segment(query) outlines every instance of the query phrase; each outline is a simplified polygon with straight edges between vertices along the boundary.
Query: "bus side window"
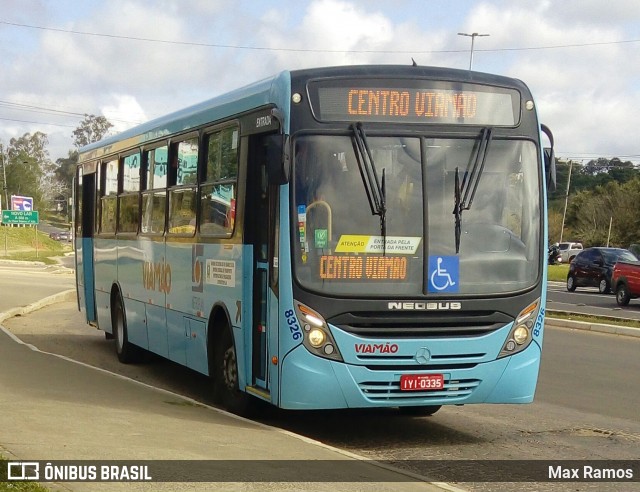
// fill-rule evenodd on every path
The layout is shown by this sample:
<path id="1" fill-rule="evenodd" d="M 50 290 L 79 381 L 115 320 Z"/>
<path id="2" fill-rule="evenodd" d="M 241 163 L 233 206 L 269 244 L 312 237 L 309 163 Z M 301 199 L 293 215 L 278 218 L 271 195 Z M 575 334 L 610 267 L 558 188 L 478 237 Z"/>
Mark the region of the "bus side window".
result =
<path id="1" fill-rule="evenodd" d="M 171 188 L 169 199 L 168 233 L 173 234 L 194 234 L 196 227 L 196 211 L 197 207 L 196 190 L 197 165 L 198 161 L 198 137 L 195 136 L 172 145 L 170 154 L 171 158 L 171 171 L 169 177 Z"/>
<path id="2" fill-rule="evenodd" d="M 235 223 L 238 165 L 238 128 L 233 126 L 205 136 L 205 143 L 207 155 L 206 166 L 203 171 L 202 182 L 200 189 L 200 232 L 204 234 L 231 236 Z"/>
<path id="3" fill-rule="evenodd" d="M 118 199 L 119 203 L 118 212 L 118 232 L 135 233 L 138 231 L 139 214 L 139 205 L 138 194 L 140 190 L 140 168 L 139 164 L 140 158 L 140 152 L 125 157 L 120 160 L 120 171 L 121 187 Z"/>
<path id="4" fill-rule="evenodd" d="M 116 219 L 118 180 L 118 159 L 101 163 L 102 173 L 101 180 L 100 201 L 99 205 L 100 209 L 100 233 L 115 233 L 116 229 Z"/>
<path id="5" fill-rule="evenodd" d="M 154 149 L 145 151 L 143 155 L 143 166 L 144 186 L 142 196 L 142 217 L 141 232 L 151 234 L 163 234 L 165 226 L 167 167 L 167 159 L 168 149 L 166 145 Z"/>

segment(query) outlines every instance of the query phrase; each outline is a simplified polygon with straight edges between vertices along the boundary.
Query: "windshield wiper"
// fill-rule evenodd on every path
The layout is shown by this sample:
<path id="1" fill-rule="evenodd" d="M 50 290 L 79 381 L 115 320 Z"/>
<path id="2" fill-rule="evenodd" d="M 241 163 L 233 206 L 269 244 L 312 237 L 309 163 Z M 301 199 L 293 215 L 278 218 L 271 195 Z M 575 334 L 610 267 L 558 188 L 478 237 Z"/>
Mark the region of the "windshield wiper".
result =
<path id="1" fill-rule="evenodd" d="M 456 167 L 455 174 L 455 203 L 453 213 L 455 217 L 455 238 L 456 254 L 458 254 L 460 245 L 461 235 L 461 216 L 463 211 L 470 209 L 474 199 L 485 164 L 487 154 L 492 137 L 492 129 L 487 127 L 483 129 L 474 155 L 468 165 L 461 184 L 460 182 L 458 166 Z"/>
<path id="2" fill-rule="evenodd" d="M 354 148 L 361 176 L 372 214 L 380 216 L 380 224 L 381 234 L 383 238 L 383 255 L 386 254 L 386 197 L 385 168 L 382 169 L 382 173 L 381 180 L 379 180 L 372 154 L 361 122 L 352 125 Z"/>

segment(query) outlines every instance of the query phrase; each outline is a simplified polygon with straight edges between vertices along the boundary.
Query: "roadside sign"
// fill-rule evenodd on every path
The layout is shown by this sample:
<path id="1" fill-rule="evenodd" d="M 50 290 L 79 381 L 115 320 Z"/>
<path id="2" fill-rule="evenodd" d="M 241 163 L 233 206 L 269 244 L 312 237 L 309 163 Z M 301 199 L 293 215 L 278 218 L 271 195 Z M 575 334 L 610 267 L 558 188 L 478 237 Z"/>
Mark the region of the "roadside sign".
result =
<path id="1" fill-rule="evenodd" d="M 33 211 L 33 197 L 21 196 L 11 195 L 11 210 L 18 211 Z"/>
<path id="2" fill-rule="evenodd" d="M 2 210 L 2 224 L 14 224 L 35 225 L 39 224 L 39 212 L 37 211 L 4 210 Z"/>

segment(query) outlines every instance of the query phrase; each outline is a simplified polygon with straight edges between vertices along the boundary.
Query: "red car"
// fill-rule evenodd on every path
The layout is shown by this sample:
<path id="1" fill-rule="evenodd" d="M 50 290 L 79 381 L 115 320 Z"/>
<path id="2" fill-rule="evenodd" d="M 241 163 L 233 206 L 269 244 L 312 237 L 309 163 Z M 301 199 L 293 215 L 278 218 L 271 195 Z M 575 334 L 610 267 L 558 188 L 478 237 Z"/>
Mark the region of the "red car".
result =
<path id="1" fill-rule="evenodd" d="M 598 287 L 600 293 L 609 293 L 612 285 L 611 281 L 614 265 L 619 261 L 637 261 L 637 258 L 629 251 L 625 249 L 601 247 L 592 247 L 584 250 L 576 256 L 570 266 L 567 278 L 567 291 L 573 291 L 578 287 Z"/>
<path id="2" fill-rule="evenodd" d="M 612 279 L 612 287 L 616 294 L 616 300 L 619 306 L 626 306 L 630 301 L 630 299 L 640 297 L 640 261 L 620 261 L 615 264 Z"/>

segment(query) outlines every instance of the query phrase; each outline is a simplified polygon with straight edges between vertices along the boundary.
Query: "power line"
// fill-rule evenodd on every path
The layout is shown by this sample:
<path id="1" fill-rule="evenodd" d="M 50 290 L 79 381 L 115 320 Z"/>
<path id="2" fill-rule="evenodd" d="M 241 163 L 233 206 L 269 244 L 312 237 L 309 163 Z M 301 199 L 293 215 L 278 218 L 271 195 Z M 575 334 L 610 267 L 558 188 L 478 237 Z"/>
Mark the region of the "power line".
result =
<path id="1" fill-rule="evenodd" d="M 87 115 L 86 113 L 75 112 L 41 106 L 31 105 L 0 100 L 0 108 L 5 108 L 11 110 L 30 112 L 38 113 L 48 115 L 72 116 L 75 117 L 83 117 Z M 109 118 L 110 121 L 123 122 L 123 123 L 140 124 L 141 120 L 128 120 L 113 118 Z"/>
<path id="2" fill-rule="evenodd" d="M 273 48 L 261 46 L 238 45 L 172 40 L 119 35 L 39 26 L 5 21 L 0 21 L 0 24 L 23 28 L 56 32 L 79 35 L 145 42 L 189 46 L 244 50 L 265 51 L 294 52 L 333 53 L 359 53 L 418 54 L 441 53 L 465 53 L 469 50 L 462 49 L 456 50 L 343 50 L 321 49 L 289 48 Z M 572 48 L 636 43 L 640 43 L 640 39 L 571 44 L 513 48 L 478 49 L 474 51 L 489 52 L 521 51 Z"/>
<path id="3" fill-rule="evenodd" d="M 73 116 L 83 116 L 82 113 L 73 112 L 38 106 L 29 105 L 20 103 L 16 103 L 8 101 L 4 101 L 0 100 L 0 107 L 4 107 L 8 109 L 24 111 L 33 112 L 38 112 L 50 114 L 57 114 Z"/>
<path id="4" fill-rule="evenodd" d="M 56 123 L 50 123 L 34 121 L 31 121 L 15 119 L 0 117 L 0 120 L 7 121 L 23 123 L 36 124 L 54 126 L 73 128 L 74 128 L 78 127 L 74 125 L 68 125 Z"/>

